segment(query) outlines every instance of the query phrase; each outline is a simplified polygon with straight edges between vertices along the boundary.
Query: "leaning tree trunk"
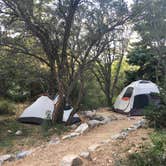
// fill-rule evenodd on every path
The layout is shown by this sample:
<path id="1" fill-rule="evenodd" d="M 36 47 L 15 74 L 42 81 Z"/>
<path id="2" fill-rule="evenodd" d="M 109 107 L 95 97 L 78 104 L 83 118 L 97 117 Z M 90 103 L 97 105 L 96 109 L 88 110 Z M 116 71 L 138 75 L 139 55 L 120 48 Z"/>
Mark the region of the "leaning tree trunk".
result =
<path id="1" fill-rule="evenodd" d="M 80 72 L 80 87 L 78 96 L 77 101 L 74 107 L 74 109 L 70 115 L 67 121 L 66 125 L 69 125 L 71 122 L 73 116 L 77 111 L 78 113 L 78 111 L 80 108 L 80 106 L 83 94 L 84 94 L 84 81 L 83 76 Z"/>

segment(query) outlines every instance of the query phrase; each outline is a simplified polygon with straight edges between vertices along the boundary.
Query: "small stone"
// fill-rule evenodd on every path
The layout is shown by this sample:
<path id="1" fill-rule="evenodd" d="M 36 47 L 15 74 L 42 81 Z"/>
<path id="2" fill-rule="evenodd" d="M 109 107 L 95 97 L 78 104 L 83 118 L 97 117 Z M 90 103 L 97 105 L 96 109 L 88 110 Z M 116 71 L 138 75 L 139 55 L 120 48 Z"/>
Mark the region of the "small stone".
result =
<path id="1" fill-rule="evenodd" d="M 80 157 L 84 158 L 85 159 L 91 160 L 90 152 L 86 151 L 80 153 Z"/>
<path id="2" fill-rule="evenodd" d="M 12 133 L 12 131 L 10 130 L 6 131 L 9 133 Z"/>
<path id="3" fill-rule="evenodd" d="M 131 149 L 127 151 L 129 152 L 128 153 L 132 154 L 133 153 L 135 152 Z"/>
<path id="4" fill-rule="evenodd" d="M 54 144 L 55 145 L 60 143 L 60 139 L 57 137 L 52 138 L 49 142 L 49 144 Z"/>
<path id="5" fill-rule="evenodd" d="M 60 164 L 60 166 L 80 166 L 84 163 L 83 162 L 79 156 L 75 155 L 66 155 L 68 156 L 64 156 Z"/>
<path id="6" fill-rule="evenodd" d="M 115 135 L 111 137 L 113 140 L 120 139 L 125 139 L 127 137 L 128 133 L 126 132 L 122 132 L 120 133 Z"/>
<path id="7" fill-rule="evenodd" d="M 30 149 L 29 151 L 25 151 L 19 152 L 16 156 L 17 159 L 20 159 L 25 157 L 31 154 L 32 152 Z"/>
<path id="8" fill-rule="evenodd" d="M 63 140 L 72 138 L 80 135 L 80 133 L 72 132 L 74 133 L 71 133 L 68 135 L 63 136 L 62 138 Z"/>
<path id="9" fill-rule="evenodd" d="M 13 157 L 11 154 L 8 154 L 0 156 L 0 164 L 4 163 L 3 162 L 11 160 Z"/>
<path id="10" fill-rule="evenodd" d="M 75 131 L 77 133 L 81 133 L 81 134 L 88 130 L 89 128 L 88 124 L 86 123 L 81 123 L 83 124 L 79 125 Z"/>
<path id="11" fill-rule="evenodd" d="M 93 152 L 98 149 L 101 145 L 99 144 L 96 144 L 92 145 L 89 147 L 88 148 L 89 151 L 92 152 Z"/>
<path id="12" fill-rule="evenodd" d="M 114 115 L 112 115 L 108 117 L 111 121 L 114 121 L 119 119 Z"/>
<path id="13" fill-rule="evenodd" d="M 115 140 L 119 138 L 121 136 L 120 133 L 117 134 L 110 137 L 114 140 Z"/>
<path id="14" fill-rule="evenodd" d="M 128 120 L 135 120 L 135 118 L 133 117 L 129 117 Z"/>
<path id="15" fill-rule="evenodd" d="M 126 129 L 130 132 L 137 130 L 135 129 L 137 128 L 130 127 Z"/>
<path id="16" fill-rule="evenodd" d="M 108 144 L 111 140 L 109 139 L 107 139 L 102 141 L 99 143 L 106 145 L 104 144 Z"/>
<path id="17" fill-rule="evenodd" d="M 22 135 L 22 131 L 20 130 L 18 130 L 18 132 L 17 130 L 15 134 L 18 136 Z"/>

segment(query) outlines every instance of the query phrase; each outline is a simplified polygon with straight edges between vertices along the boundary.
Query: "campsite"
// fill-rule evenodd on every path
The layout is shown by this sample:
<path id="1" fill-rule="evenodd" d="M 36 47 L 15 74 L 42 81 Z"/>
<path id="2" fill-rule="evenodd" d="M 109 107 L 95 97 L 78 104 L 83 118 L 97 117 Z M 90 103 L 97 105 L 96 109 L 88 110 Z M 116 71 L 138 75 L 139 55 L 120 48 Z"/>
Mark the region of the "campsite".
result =
<path id="1" fill-rule="evenodd" d="M 166 160 L 166 20 L 166 0 L 161 0 L 0 0 L 0 166 L 165 166 Z"/>

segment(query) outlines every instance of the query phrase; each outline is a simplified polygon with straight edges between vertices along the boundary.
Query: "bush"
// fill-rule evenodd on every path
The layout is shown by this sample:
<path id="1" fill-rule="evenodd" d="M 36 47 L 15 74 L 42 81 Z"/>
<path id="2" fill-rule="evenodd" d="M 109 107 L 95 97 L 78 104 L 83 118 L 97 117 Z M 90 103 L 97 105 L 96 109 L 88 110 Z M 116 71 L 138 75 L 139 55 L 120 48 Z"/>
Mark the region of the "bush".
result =
<path id="1" fill-rule="evenodd" d="M 4 99 L 0 99 L 0 115 L 5 115 L 6 114 L 13 115 L 14 114 L 13 109 L 14 111 L 14 104 L 9 101 Z"/>
<path id="2" fill-rule="evenodd" d="M 149 121 L 149 123 L 150 127 L 159 128 L 165 128 L 166 126 L 166 98 L 165 93 L 161 92 L 160 100 L 161 99 L 160 105 L 155 105 L 151 106 L 146 109 L 144 114 L 145 114 L 146 119 L 150 120 Z"/>
<path id="3" fill-rule="evenodd" d="M 127 160 L 122 160 L 120 164 L 120 165 L 135 166 L 160 166 L 165 166 L 166 160 L 166 132 L 156 132 L 151 135 L 152 145 L 148 146 L 142 150 L 142 151 L 138 153 L 134 153 L 130 155 L 129 155 Z"/>

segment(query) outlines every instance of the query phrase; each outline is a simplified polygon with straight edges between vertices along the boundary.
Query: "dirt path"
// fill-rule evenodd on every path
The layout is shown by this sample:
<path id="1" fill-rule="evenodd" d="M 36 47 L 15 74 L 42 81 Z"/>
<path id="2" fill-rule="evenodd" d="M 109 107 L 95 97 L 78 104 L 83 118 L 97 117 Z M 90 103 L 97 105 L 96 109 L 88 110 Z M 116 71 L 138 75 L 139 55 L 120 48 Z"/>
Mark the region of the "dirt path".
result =
<path id="1" fill-rule="evenodd" d="M 45 145 L 45 147 L 41 147 L 29 156 L 23 159 L 15 161 L 16 162 L 9 162 L 4 165 L 13 166 L 58 166 L 63 156 L 70 154 L 78 154 L 83 151 L 87 150 L 88 147 L 92 145 L 100 142 L 106 139 L 107 139 L 121 131 L 122 129 L 130 127 L 133 124 L 138 121 L 141 117 L 134 117 L 133 119 L 129 119 L 128 117 L 121 115 L 117 114 L 115 115 L 118 116 L 118 120 L 110 122 L 110 123 L 97 127 L 82 135 L 75 138 L 73 138 L 69 140 L 64 140 L 60 143 L 56 145 Z M 94 163 L 92 162 L 87 165 L 99 165 L 101 164 Z M 111 112 L 107 114 L 115 114 Z"/>

